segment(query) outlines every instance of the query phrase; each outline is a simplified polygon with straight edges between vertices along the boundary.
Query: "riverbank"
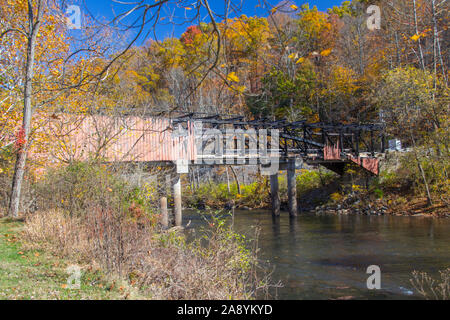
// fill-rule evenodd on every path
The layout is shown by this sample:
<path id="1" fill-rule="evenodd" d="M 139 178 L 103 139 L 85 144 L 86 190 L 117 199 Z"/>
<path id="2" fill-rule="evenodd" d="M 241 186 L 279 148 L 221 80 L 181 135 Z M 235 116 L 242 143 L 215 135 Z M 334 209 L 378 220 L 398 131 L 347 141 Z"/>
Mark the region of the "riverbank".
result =
<path id="1" fill-rule="evenodd" d="M 297 173 L 297 192 L 299 211 L 304 214 L 323 215 L 384 215 L 445 218 L 450 216 L 450 207 L 440 198 L 436 196 L 431 206 L 426 197 L 415 189 L 413 183 L 409 183 L 408 178 L 391 172 L 389 166 L 385 165 L 384 170 L 378 178 L 356 171 L 351 166 L 341 178 L 328 171 L 310 170 L 302 170 Z M 200 210 L 219 209 L 257 210 L 262 209 L 270 210 L 270 186 L 267 178 L 259 177 L 256 181 L 249 185 L 226 184 L 222 183 L 217 184 L 211 183 L 205 184 L 196 189 L 187 188 L 185 195 L 187 207 Z M 281 208 L 283 211 L 287 210 L 287 185 L 285 176 L 279 176 Z"/>
<path id="2" fill-rule="evenodd" d="M 204 300 L 220 300 L 253 299 L 257 296 L 265 296 L 266 277 L 264 271 L 256 273 L 256 269 L 260 270 L 255 247 L 225 224 L 225 218 L 210 215 L 211 223 L 198 231 L 198 240 L 187 243 L 185 234 L 178 229 L 162 230 L 141 219 L 137 221 L 105 211 L 92 212 L 82 217 L 71 216 L 61 211 L 53 210 L 45 212 L 38 212 L 24 218 L 25 222 L 19 222 L 4 218 L 0 219 L 0 299 L 87 299 L 92 300 L 101 299 Z M 80 289 L 69 289 L 68 278 L 76 275 L 76 270 L 80 270 Z M 72 265 L 76 268 L 68 271 L 67 267 Z"/>
<path id="3" fill-rule="evenodd" d="M 427 217 L 442 218 L 449 218 L 450 214 L 446 205 L 442 203 L 429 206 L 426 198 L 416 197 L 412 196 L 409 198 L 393 198 L 388 200 L 384 199 L 375 199 L 365 198 L 349 196 L 339 204 L 331 204 L 319 206 L 310 211 L 311 213 L 319 216 L 322 215 L 355 215 L 378 216 L 388 215 L 395 216 Z"/>
<path id="4" fill-rule="evenodd" d="M 74 263 L 70 260 L 59 257 L 44 250 L 32 249 L 27 249 L 21 237 L 24 227 L 24 223 L 0 217 L 0 300 L 85 300 L 111 300 L 131 298 L 138 298 L 130 286 L 107 278 L 101 271 L 82 267 L 83 277 L 79 289 L 69 289 L 67 282 L 70 275 L 66 268 Z"/>

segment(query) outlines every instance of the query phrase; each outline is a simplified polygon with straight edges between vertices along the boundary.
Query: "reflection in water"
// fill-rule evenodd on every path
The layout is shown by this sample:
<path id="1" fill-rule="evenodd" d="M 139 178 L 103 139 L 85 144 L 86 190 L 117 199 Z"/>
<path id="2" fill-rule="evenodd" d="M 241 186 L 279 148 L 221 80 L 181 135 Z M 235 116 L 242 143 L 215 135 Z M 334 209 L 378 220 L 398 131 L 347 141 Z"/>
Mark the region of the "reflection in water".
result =
<path id="1" fill-rule="evenodd" d="M 424 271 L 437 278 L 438 271 L 450 266 L 450 219 L 440 219 L 382 216 L 300 216 L 291 220 L 285 212 L 281 218 L 272 218 L 270 212 L 262 211 L 241 212 L 236 210 L 234 218 L 235 231 L 249 235 L 254 235 L 252 226 L 259 226 L 261 230 L 259 242 L 261 249 L 260 256 L 262 260 L 268 260 L 275 269 L 273 276 L 275 282 L 281 280 L 285 286 L 278 290 L 278 299 L 330 299 L 342 297 L 352 297 L 360 299 L 418 298 L 411 292 L 412 288 L 409 282 L 413 270 Z M 367 274 L 366 270 L 369 265 L 379 265 L 382 273 L 382 291 L 369 291 L 366 287 Z M 205 222 L 197 214 L 191 214 L 186 217 L 186 221 L 192 220 L 192 227 L 197 227 Z"/>

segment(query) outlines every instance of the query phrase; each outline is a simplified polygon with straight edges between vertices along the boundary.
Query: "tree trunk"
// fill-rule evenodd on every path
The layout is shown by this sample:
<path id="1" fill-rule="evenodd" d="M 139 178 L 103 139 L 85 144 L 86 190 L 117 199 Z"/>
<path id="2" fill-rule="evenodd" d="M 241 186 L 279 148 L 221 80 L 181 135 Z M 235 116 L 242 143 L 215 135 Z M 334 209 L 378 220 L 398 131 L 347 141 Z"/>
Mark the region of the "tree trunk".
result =
<path id="1" fill-rule="evenodd" d="M 31 127 L 32 109 L 32 82 L 34 71 L 35 55 L 36 39 L 41 25 L 41 21 L 43 13 L 43 1 L 39 0 L 36 5 L 37 7 L 37 17 L 34 16 L 32 0 L 28 0 L 28 17 L 29 29 L 27 39 L 28 43 L 27 44 L 26 63 L 24 85 L 24 97 L 23 120 L 22 129 L 23 133 L 24 143 L 20 145 L 17 154 L 13 178 L 11 196 L 8 211 L 8 215 L 15 218 L 19 216 L 19 209 L 22 184 L 24 176 L 30 132 Z"/>
<path id="2" fill-rule="evenodd" d="M 426 189 L 427 198 L 428 202 L 429 205 L 433 205 L 433 203 L 430 191 L 428 182 L 423 168 L 421 163 L 417 152 L 417 148 L 415 140 L 412 133 L 410 133 L 410 136 L 413 143 L 413 149 L 415 158 L 420 172 Z"/>
<path id="3" fill-rule="evenodd" d="M 241 194 L 241 190 L 239 180 L 237 175 L 233 167 L 231 165 L 230 168 L 232 172 L 236 182 L 237 186 L 237 190 L 239 195 Z"/>
<path id="4" fill-rule="evenodd" d="M 448 84 L 447 73 L 445 69 L 445 65 L 442 56 L 440 42 L 439 34 L 437 24 L 437 14 L 436 9 L 435 0 L 431 0 L 432 5 L 432 9 L 434 36 L 434 48 L 435 60 L 434 64 L 435 72 L 436 73 L 437 65 L 436 67 L 437 61 L 436 54 L 438 55 L 440 64 L 441 64 L 443 78 L 445 82 L 445 86 L 446 85 Z"/>
<path id="5" fill-rule="evenodd" d="M 226 170 L 227 184 L 228 193 L 231 194 L 230 182 L 229 175 L 229 171 L 227 166 Z"/>
<path id="6" fill-rule="evenodd" d="M 420 37 L 419 36 L 418 40 L 419 58 L 421 67 L 425 72 L 425 64 L 421 41 Z M 418 26 L 417 11 L 416 4 L 416 0 L 413 0 L 414 17 L 415 33 L 415 34 L 420 36 Z"/>

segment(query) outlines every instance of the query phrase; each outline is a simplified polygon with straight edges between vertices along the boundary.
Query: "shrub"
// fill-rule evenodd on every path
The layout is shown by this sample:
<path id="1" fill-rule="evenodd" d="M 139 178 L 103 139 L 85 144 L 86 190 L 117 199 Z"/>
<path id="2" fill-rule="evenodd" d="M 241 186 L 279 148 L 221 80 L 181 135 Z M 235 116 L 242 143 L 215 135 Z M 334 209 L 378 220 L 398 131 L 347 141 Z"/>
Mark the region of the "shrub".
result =
<path id="1" fill-rule="evenodd" d="M 13 145 L 0 150 L 0 212 L 6 213 L 9 204 L 11 187 L 12 185 L 12 179 L 14 172 L 15 159 L 16 155 Z M 24 179 L 22 185 L 20 209 L 20 212 L 28 213 L 34 211 L 36 206 L 35 199 L 35 194 L 33 186 L 34 177 L 33 176 L 28 169 L 28 165 L 33 163 L 28 162 L 25 173 Z"/>
<path id="2" fill-rule="evenodd" d="M 269 202 L 269 192 L 266 179 L 263 179 L 248 185 L 240 185 L 241 193 L 238 193 L 237 183 L 230 183 L 230 192 L 228 189 L 228 185 L 224 183 L 216 184 L 204 184 L 194 191 L 189 188 L 186 189 L 186 200 L 193 206 L 197 206 L 200 204 L 204 204 L 210 207 L 215 208 L 222 207 L 229 203 L 233 202 L 237 205 L 243 205 L 255 208 L 260 208 L 266 206 Z"/>
<path id="3" fill-rule="evenodd" d="M 155 187 L 150 185 L 146 185 L 142 188 L 138 188 L 128 182 L 124 177 L 114 170 L 114 167 L 95 162 L 76 162 L 67 166 L 50 170 L 45 177 L 36 184 L 37 193 L 41 208 L 45 208 L 60 209 L 72 215 L 85 215 L 88 211 L 97 208 L 103 208 L 107 206 L 113 206 L 115 211 L 127 212 L 129 217 L 133 217 L 138 219 L 144 215 L 151 217 L 157 214 L 155 210 L 157 201 Z"/>
<path id="4" fill-rule="evenodd" d="M 335 174 L 328 171 L 324 172 L 313 170 L 301 170 L 301 173 L 296 177 L 297 183 L 297 192 L 299 196 L 300 196 L 312 190 L 328 184 L 332 182 L 336 178 Z"/>
<path id="5" fill-rule="evenodd" d="M 191 206 L 198 207 L 200 203 L 212 208 L 221 208 L 233 201 L 238 206 L 246 206 L 257 209 L 270 206 L 270 186 L 267 178 L 260 178 L 260 179 L 248 185 L 241 185 L 241 194 L 238 193 L 237 183 L 231 183 L 229 192 L 227 184 L 223 183 L 217 184 L 203 184 L 198 189 L 194 190 L 188 187 L 185 194 L 188 202 Z M 329 184 L 336 178 L 335 174 L 328 171 L 323 172 L 317 171 L 303 170 L 296 176 L 297 186 L 297 191 L 299 197 L 312 190 Z M 279 191 L 281 200 L 287 202 L 287 181 L 286 176 L 282 175 L 279 178 Z"/>
<path id="6" fill-rule="evenodd" d="M 0 207 L 7 209 L 9 198 L 9 190 L 11 189 L 11 185 L 13 170 L 13 166 L 14 162 L 13 155 L 12 151 L 7 149 L 0 150 Z"/>
<path id="7" fill-rule="evenodd" d="M 215 217 L 210 228 L 203 231 L 207 235 L 203 246 L 199 242 L 187 243 L 184 235 L 174 230 L 162 231 L 159 226 L 154 201 L 158 200 L 154 185 L 148 184 L 141 189 L 127 182 L 123 175 L 116 168 L 97 163 L 74 163 L 68 166 L 50 171 L 37 186 L 41 203 L 46 203 L 49 209 L 44 212 L 40 211 L 27 217 L 24 235 L 24 239 L 30 246 L 45 247 L 57 254 L 69 257 L 83 263 L 99 265 L 111 276 L 127 279 L 144 293 L 153 298 L 162 299 L 246 299 L 254 297 L 258 281 L 255 273 L 248 271 L 256 269 L 257 261 L 253 253 L 245 249 L 244 239 L 225 226 L 221 219 Z M 229 196 L 226 187 L 220 186 L 214 189 L 214 197 L 225 199 Z M 249 197 L 257 186 L 245 190 Z M 210 190 L 205 188 L 203 192 L 211 194 Z"/>
<path id="8" fill-rule="evenodd" d="M 331 194 L 330 198 L 335 202 L 338 203 L 342 201 L 344 197 L 339 193 L 336 192 L 336 193 Z"/>

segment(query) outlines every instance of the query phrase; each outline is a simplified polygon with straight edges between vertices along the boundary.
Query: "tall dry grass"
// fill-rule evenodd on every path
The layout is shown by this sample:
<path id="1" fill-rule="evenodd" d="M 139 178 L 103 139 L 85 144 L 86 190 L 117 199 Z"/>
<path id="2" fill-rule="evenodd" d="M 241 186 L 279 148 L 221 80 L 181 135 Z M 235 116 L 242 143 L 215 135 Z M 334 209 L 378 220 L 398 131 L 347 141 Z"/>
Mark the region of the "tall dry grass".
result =
<path id="1" fill-rule="evenodd" d="M 184 233 L 176 230 L 164 231 L 158 223 L 158 212 L 149 200 L 155 193 L 149 185 L 146 193 L 129 184 L 117 168 L 112 169 L 102 165 L 77 163 L 50 173 L 36 188 L 40 210 L 27 216 L 23 238 L 28 245 L 47 249 L 59 255 L 67 257 L 80 263 L 99 266 L 107 272 L 109 276 L 127 280 L 148 297 L 156 299 L 249 299 L 264 296 L 267 292 L 267 275 L 258 271 L 259 265 L 255 247 L 249 247 L 242 237 L 233 232 L 229 225 L 223 219 L 213 218 L 213 222 L 196 241 L 187 243 Z"/>
<path id="2" fill-rule="evenodd" d="M 174 231 L 160 232 L 148 225 L 129 220 L 104 208 L 95 208 L 84 218 L 70 216 L 59 210 L 35 213 L 27 218 L 23 236 L 28 246 L 46 249 L 84 264 L 99 265 L 111 275 L 127 280 L 149 298 L 156 299 L 251 299 L 262 294 L 267 294 L 267 278 L 260 279 L 256 270 L 257 262 L 251 251 L 246 251 L 239 240 L 225 224 L 209 230 L 209 234 L 202 238 L 203 245 L 198 240 L 187 245 L 184 235 Z"/>

